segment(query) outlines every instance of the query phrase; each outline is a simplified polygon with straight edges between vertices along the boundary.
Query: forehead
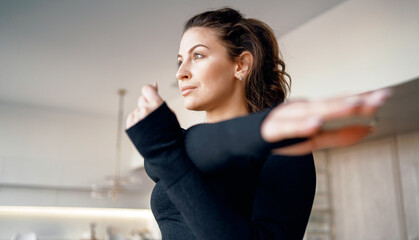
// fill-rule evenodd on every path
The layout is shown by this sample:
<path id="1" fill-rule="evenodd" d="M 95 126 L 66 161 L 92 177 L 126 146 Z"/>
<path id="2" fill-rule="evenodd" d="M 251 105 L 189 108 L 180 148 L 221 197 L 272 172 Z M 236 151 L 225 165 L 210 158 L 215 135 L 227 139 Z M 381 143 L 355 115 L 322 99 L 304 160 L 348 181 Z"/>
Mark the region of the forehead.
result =
<path id="1" fill-rule="evenodd" d="M 197 27 L 193 27 L 189 29 L 183 34 L 181 41 L 180 40 L 179 54 L 184 55 L 182 54 L 187 54 L 189 50 L 193 47 L 198 44 L 202 44 L 208 47 L 210 50 L 224 48 L 215 31 L 209 28 Z"/>

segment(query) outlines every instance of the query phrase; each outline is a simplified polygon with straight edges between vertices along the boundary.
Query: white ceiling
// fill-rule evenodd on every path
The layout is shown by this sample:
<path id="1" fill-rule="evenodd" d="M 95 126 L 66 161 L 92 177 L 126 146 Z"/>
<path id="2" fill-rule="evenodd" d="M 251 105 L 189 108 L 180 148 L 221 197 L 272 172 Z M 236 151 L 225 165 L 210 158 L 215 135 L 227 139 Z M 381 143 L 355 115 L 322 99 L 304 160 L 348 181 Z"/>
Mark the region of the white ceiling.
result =
<path id="1" fill-rule="evenodd" d="M 117 88 L 128 88 L 127 103 L 130 108 L 134 106 L 141 86 L 158 80 L 162 96 L 169 100 L 178 94 L 175 85 L 176 57 L 183 24 L 190 16 L 207 9 L 229 6 L 239 9 L 249 17 L 259 18 L 269 23 L 279 36 L 287 33 L 345 0 L 336 0 L 294 1 L 296 0 L 230 1 L 182 0 L 178 1 L 116 1 L 112 0 L 68 1 L 29 1 L 9 1 L 0 2 L 0 101 L 39 105 L 115 116 L 117 107 Z"/>

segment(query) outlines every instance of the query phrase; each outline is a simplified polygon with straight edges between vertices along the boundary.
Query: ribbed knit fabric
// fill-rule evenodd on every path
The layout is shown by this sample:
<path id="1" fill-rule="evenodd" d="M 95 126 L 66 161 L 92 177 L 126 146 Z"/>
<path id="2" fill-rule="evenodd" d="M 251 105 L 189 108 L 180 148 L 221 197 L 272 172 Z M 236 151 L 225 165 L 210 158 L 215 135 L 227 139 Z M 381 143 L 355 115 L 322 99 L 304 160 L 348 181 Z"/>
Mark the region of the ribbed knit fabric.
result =
<path id="1" fill-rule="evenodd" d="M 315 185 L 315 171 L 312 155 L 290 157 L 268 154 L 274 145 L 265 143 L 260 135 L 260 124 L 269 111 L 259 113 L 214 124 L 204 124 L 190 128 L 183 133 L 173 113 L 165 103 L 144 119 L 126 131 L 136 147 L 145 158 L 146 171 L 156 183 L 152 194 L 151 205 L 155 217 L 159 225 L 163 238 L 168 240 L 189 239 L 302 239 L 307 223 L 314 197 Z M 305 139 L 296 139 L 282 144 L 302 141 Z"/>
<path id="2" fill-rule="evenodd" d="M 250 163 L 249 158 L 266 158 L 272 149 L 286 146 L 305 141 L 305 138 L 288 139 L 275 143 L 268 143 L 264 141 L 261 135 L 260 126 L 265 118 L 272 109 L 267 110 L 241 117 L 216 123 L 210 123 L 200 124 L 193 126 L 186 131 L 185 138 L 185 148 L 188 155 L 198 169 L 203 172 L 215 172 L 229 167 L 238 168 L 248 168 Z"/>

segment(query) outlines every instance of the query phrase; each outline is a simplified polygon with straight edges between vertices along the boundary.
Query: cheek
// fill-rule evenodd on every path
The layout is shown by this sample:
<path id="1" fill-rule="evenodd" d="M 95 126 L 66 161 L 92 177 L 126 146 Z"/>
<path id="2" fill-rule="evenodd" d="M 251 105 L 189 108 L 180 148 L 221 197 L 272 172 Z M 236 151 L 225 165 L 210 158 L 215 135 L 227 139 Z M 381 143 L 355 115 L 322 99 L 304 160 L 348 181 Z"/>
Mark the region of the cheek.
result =
<path id="1" fill-rule="evenodd" d="M 212 64 L 208 64 L 202 72 L 202 77 L 201 81 L 204 86 L 210 88 L 214 90 L 218 88 L 225 87 L 231 87 L 229 86 L 233 83 L 234 77 L 234 67 L 230 64 L 232 63 L 222 62 L 213 62 Z"/>

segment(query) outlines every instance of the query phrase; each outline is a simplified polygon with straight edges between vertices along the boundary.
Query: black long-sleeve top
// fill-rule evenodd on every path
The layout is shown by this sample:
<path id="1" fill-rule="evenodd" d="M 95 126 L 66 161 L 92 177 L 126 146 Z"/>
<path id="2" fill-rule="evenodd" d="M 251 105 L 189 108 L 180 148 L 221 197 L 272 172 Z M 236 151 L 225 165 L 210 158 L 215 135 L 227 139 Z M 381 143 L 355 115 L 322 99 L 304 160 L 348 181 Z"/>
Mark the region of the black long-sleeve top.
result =
<path id="1" fill-rule="evenodd" d="M 189 239 L 302 239 L 305 231 L 314 198 L 315 186 L 315 170 L 312 154 L 294 157 L 269 154 L 271 149 L 301 141 L 301 139 L 282 141 L 276 144 L 268 144 L 260 137 L 260 125 L 270 110 L 217 123 L 196 125 L 185 131 L 181 129 L 175 116 L 165 103 L 127 131 L 133 143 L 145 159 L 145 167 L 148 174 L 156 183 L 151 198 L 151 208 L 165 240 Z"/>

